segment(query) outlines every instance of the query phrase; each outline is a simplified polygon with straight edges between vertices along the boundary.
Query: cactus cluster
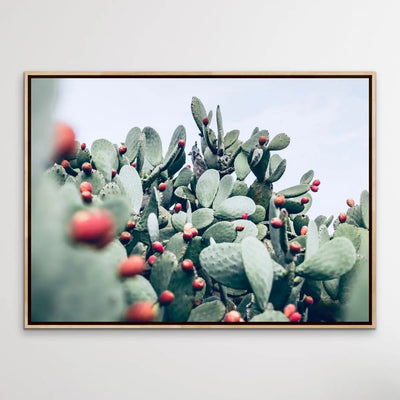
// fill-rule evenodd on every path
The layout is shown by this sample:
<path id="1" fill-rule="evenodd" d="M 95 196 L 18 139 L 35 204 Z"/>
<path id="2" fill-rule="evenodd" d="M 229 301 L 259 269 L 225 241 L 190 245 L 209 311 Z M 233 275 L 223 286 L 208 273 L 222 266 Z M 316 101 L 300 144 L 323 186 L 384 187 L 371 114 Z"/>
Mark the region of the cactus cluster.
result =
<path id="1" fill-rule="evenodd" d="M 284 132 L 271 138 L 268 131 L 256 128 L 246 140 L 239 140 L 239 130 L 224 131 L 220 106 L 216 110 L 216 133 L 212 128 L 212 112 L 207 112 L 201 101 L 193 97 L 191 111 L 199 132 L 199 147 L 195 144 L 189 153 L 193 165 L 186 165 L 186 132 L 183 126 L 177 126 L 165 155 L 159 134 L 151 127 L 130 129 L 123 143 L 116 145 L 103 138 L 94 141 L 90 149 L 83 143 L 78 143 L 70 127 L 64 124 L 57 127 L 52 166 L 46 171 L 33 200 L 32 228 L 31 299 L 32 322 L 78 322 L 183 323 L 296 323 L 301 322 L 368 321 L 369 287 L 369 192 L 363 191 L 359 206 L 351 199 L 347 200 L 348 210 L 337 218 L 320 216 L 313 220 L 306 215 L 312 204 L 311 192 L 317 192 L 321 184 L 312 171 L 305 172 L 298 184 L 288 188 L 279 188 L 278 182 L 286 170 L 286 161 L 278 153 L 289 145 L 290 139 Z M 255 181 L 249 187 L 245 180 L 251 173 Z M 327 230 L 332 222 L 333 235 Z"/>

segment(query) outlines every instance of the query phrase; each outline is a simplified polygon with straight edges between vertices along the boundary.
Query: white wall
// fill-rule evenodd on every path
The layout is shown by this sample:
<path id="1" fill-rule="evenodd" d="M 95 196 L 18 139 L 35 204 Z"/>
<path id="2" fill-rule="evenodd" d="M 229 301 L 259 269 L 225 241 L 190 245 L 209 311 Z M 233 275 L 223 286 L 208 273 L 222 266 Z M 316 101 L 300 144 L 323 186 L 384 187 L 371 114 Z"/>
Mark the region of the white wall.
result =
<path id="1" fill-rule="evenodd" d="M 187 0 L 153 1 L 21 1 L 3 0 L 0 4 L 0 106 L 1 136 L 0 157 L 3 173 L 1 204 L 2 213 L 0 287 L 0 399 L 118 399 L 123 398 L 164 399 L 299 399 L 398 399 L 400 395 L 400 335 L 398 290 L 400 277 L 396 222 L 399 185 L 397 174 L 399 139 L 400 52 L 398 44 L 400 33 L 398 1 L 353 0 L 322 1 L 217 1 L 205 0 L 192 3 Z M 377 157 L 378 161 L 377 200 L 377 329 L 373 331 L 306 331 L 227 331 L 23 331 L 23 165 L 23 74 L 25 70 L 369 70 L 377 70 Z"/>

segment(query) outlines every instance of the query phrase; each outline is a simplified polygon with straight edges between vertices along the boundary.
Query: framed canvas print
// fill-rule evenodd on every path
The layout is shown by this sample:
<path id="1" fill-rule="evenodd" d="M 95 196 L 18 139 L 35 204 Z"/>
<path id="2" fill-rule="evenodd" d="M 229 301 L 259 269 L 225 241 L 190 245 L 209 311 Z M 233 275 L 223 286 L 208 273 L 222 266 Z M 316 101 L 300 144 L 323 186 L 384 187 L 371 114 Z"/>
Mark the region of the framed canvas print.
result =
<path id="1" fill-rule="evenodd" d="M 27 72 L 25 76 L 25 328 L 375 328 L 375 76 L 373 72 L 310 73 L 232 72 Z"/>

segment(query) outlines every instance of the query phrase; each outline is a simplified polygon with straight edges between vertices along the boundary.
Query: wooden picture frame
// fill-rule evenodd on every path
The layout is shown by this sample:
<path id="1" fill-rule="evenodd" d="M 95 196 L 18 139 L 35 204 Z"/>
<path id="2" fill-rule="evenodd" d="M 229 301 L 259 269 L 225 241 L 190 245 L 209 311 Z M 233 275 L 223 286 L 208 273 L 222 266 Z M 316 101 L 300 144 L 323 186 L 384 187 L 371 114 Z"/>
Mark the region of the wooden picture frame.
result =
<path id="1" fill-rule="evenodd" d="M 282 329 L 343 328 L 350 329 L 359 328 L 366 329 L 375 328 L 376 324 L 375 262 L 376 256 L 375 210 L 376 194 L 375 184 L 376 180 L 375 170 L 376 166 L 375 133 L 375 72 L 201 72 L 70 72 L 25 72 L 25 114 L 25 223 L 25 276 L 24 289 L 25 299 L 24 326 L 29 329 L 82 328 L 120 329 L 141 328 L 162 329 L 166 328 L 225 329 L 233 328 L 248 329 L 263 329 L 277 328 Z M 32 80 L 71 79 L 105 79 L 134 79 L 138 78 L 153 79 L 173 79 L 180 78 L 188 80 L 209 79 L 253 79 L 312 80 L 324 79 L 351 80 L 365 80 L 368 87 L 368 96 L 365 100 L 365 104 L 368 108 L 366 123 L 368 127 L 368 158 L 369 226 L 368 297 L 368 320 L 359 321 L 279 322 L 238 322 L 234 323 L 220 322 L 173 322 L 86 321 L 32 320 L 32 214 L 34 210 L 32 199 L 32 157 L 34 149 L 32 145 L 32 108 L 35 100 L 32 94 Z M 48 301 L 48 297 L 44 296 L 43 305 Z M 217 105 L 219 100 L 215 99 Z"/>

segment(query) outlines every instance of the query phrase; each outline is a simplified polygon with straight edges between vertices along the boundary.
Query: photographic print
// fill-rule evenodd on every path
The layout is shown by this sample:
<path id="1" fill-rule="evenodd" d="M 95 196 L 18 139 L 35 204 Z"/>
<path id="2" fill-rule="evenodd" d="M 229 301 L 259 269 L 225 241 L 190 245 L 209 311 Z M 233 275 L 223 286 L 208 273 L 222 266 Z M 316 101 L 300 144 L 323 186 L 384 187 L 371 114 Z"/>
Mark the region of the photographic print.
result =
<path id="1" fill-rule="evenodd" d="M 27 72 L 25 80 L 25 328 L 375 328 L 375 236 L 374 215 L 375 193 L 375 74 L 371 72 L 300 73 L 167 72 L 79 73 Z"/>

